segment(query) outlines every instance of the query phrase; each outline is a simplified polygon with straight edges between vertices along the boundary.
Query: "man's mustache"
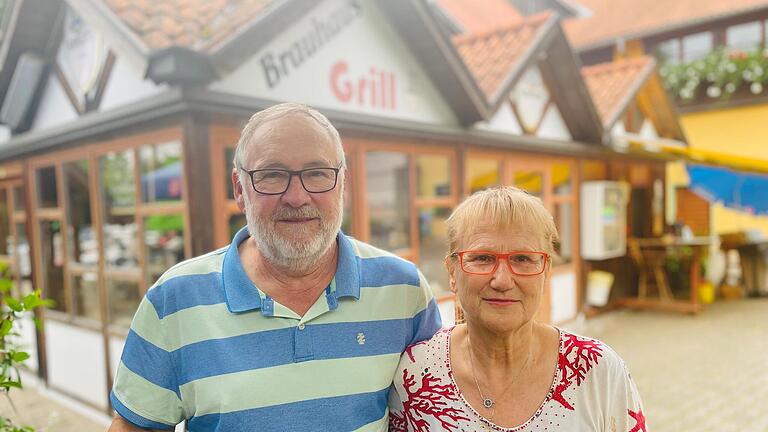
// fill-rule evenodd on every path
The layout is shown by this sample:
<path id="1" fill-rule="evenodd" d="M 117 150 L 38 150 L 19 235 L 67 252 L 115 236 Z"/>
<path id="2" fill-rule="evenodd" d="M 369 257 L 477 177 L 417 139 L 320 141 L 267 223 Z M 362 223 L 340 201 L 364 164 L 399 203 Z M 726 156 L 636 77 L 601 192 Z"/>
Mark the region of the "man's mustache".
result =
<path id="1" fill-rule="evenodd" d="M 271 219 L 274 221 L 286 219 L 315 218 L 323 218 L 320 212 L 317 208 L 307 205 L 297 208 L 281 207 L 272 215 Z"/>

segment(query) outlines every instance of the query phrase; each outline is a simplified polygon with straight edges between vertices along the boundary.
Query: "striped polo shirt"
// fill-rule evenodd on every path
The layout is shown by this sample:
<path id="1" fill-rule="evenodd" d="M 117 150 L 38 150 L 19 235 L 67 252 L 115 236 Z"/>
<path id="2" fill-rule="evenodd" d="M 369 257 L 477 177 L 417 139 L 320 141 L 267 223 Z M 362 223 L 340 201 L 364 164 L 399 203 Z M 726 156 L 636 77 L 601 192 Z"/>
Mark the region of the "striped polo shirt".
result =
<path id="1" fill-rule="evenodd" d="M 387 431 L 387 394 L 402 351 L 410 344 L 430 338 L 441 326 L 438 309 L 425 279 L 412 263 L 339 233 L 337 269 L 333 281 L 303 317 L 270 298 L 252 283 L 241 264 L 237 246 L 249 236 L 245 228 L 239 231 L 229 246 L 174 266 L 157 281 L 141 302 L 129 331 L 110 397 L 114 409 L 127 420 L 142 428 L 169 429 L 186 419 L 189 431 Z"/>

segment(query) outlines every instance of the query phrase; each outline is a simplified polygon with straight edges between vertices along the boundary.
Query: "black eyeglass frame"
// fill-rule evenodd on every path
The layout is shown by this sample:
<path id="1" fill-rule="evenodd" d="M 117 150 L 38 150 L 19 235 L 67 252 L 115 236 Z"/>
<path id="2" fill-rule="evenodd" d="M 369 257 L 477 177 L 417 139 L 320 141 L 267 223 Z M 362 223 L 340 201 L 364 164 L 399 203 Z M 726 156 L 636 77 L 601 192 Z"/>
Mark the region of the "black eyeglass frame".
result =
<path id="1" fill-rule="evenodd" d="M 262 195 L 283 195 L 288 189 L 294 176 L 298 177 L 303 188 L 306 192 L 316 194 L 329 192 L 335 188 L 338 182 L 338 175 L 343 167 L 343 163 L 338 167 L 316 167 L 299 170 L 291 170 L 275 168 L 265 169 L 246 170 L 245 168 L 239 166 L 238 168 L 249 175 L 252 187 L 254 191 Z M 253 176 L 257 172 L 276 171 L 287 173 L 289 176 L 288 181 L 284 190 L 280 192 L 273 192 L 269 193 L 259 191 L 256 187 Z M 319 169 L 326 169 L 334 171 L 335 175 L 333 185 L 328 189 L 321 191 L 311 191 L 305 186 L 302 174 L 308 171 L 317 170 Z"/>

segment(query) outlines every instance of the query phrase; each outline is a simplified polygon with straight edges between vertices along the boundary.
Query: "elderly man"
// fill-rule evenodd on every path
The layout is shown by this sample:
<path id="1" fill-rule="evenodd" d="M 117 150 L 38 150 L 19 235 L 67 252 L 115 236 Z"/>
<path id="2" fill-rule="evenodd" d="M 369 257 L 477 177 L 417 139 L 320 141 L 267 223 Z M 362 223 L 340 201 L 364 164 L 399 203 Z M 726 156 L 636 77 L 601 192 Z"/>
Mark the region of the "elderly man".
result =
<path id="1" fill-rule="evenodd" d="M 190 431 L 383 431 L 387 429 L 387 393 L 401 354 L 408 345 L 431 337 L 440 327 L 439 313 L 426 281 L 413 264 L 341 234 L 345 162 L 339 134 L 322 114 L 301 104 L 281 104 L 255 114 L 243 130 L 236 150 L 232 178 L 236 202 L 247 218 L 247 227 L 236 234 L 230 246 L 178 264 L 166 272 L 146 294 L 133 320 L 110 399 L 118 414 L 109 432 L 168 429 L 185 420 Z"/>

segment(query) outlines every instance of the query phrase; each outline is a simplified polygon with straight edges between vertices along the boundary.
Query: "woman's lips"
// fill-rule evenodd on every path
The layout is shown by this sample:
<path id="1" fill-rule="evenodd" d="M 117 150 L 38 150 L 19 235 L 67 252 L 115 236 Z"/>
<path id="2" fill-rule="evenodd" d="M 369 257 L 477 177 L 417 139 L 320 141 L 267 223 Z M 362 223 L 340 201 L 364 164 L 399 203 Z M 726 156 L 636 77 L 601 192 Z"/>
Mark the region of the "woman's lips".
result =
<path id="1" fill-rule="evenodd" d="M 513 305 L 520 302 L 518 301 L 520 300 L 509 299 L 489 298 L 485 298 L 482 300 L 492 305 L 499 306 L 508 306 Z"/>

